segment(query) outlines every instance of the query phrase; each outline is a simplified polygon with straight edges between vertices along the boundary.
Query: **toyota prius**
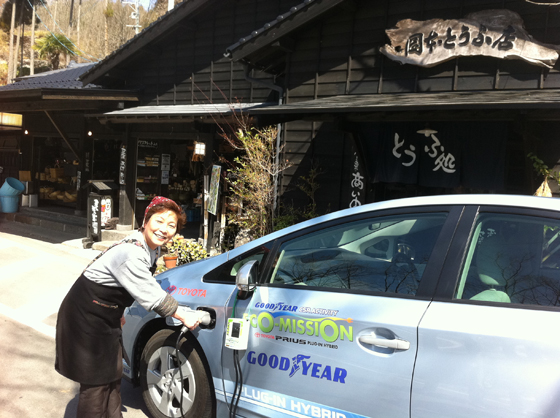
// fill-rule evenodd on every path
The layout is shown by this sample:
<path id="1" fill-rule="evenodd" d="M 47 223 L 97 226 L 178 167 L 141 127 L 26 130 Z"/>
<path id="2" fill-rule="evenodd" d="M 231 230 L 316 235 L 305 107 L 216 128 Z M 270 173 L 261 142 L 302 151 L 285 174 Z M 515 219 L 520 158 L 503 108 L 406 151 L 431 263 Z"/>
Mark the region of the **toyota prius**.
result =
<path id="1" fill-rule="evenodd" d="M 560 201 L 553 198 L 500 195 L 454 195 L 402 199 L 370 204 L 336 212 L 289 227 L 212 258 L 171 269 L 156 277 L 161 286 L 184 306 L 210 313 L 211 323 L 182 334 L 180 324 L 146 311 L 136 303 L 127 309 L 123 332 L 125 377 L 141 387 L 147 407 L 154 418 L 193 417 L 434 418 L 560 417 Z"/>

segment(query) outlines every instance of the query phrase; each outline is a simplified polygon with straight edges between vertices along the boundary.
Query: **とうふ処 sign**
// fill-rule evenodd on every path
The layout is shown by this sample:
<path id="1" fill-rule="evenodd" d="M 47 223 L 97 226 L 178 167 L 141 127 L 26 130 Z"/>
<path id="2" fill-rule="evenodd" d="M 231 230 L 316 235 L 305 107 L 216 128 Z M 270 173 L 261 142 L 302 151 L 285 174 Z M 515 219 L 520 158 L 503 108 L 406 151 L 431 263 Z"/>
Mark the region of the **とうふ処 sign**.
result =
<path id="1" fill-rule="evenodd" d="M 380 48 L 381 52 L 388 57 L 403 64 L 410 64 L 425 67 L 431 67 L 457 57 L 476 56 L 487 56 L 504 59 L 518 59 L 547 68 L 552 68 L 558 59 L 560 46 L 544 44 L 533 39 L 524 28 L 521 16 L 514 12 L 507 10 L 487 10 L 470 14 L 462 19 L 454 20 L 433 19 L 426 21 L 417 21 L 410 19 L 401 20 L 397 23 L 396 28 L 385 30 L 391 43 Z"/>

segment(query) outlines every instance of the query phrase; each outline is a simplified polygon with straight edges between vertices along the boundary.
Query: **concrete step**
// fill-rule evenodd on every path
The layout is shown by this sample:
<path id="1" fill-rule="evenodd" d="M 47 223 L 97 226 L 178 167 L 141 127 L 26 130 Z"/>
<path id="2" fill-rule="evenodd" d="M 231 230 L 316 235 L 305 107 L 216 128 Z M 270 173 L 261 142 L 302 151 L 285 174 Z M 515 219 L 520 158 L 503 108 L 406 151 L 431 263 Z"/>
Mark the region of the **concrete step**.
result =
<path id="1" fill-rule="evenodd" d="M 29 225 L 37 226 L 51 230 L 55 232 L 60 232 L 73 235 L 77 238 L 87 236 L 87 221 L 85 217 L 76 216 L 68 213 L 58 213 L 38 208 L 19 207 L 18 212 L 12 213 L 0 213 L 0 219 L 13 222 L 17 222 Z"/>

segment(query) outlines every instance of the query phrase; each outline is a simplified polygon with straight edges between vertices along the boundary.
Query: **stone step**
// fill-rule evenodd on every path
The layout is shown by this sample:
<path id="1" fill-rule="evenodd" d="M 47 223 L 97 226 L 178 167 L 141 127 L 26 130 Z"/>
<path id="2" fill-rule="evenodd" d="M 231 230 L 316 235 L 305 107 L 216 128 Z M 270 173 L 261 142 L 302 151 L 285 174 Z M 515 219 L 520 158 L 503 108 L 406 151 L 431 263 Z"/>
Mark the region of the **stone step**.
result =
<path id="1" fill-rule="evenodd" d="M 120 241 L 135 232 L 135 229 L 123 230 L 118 229 L 116 230 L 101 230 L 101 241 L 93 243 L 91 249 L 103 251 L 108 248 L 116 242 Z"/>
<path id="2" fill-rule="evenodd" d="M 119 241 L 125 238 L 135 232 L 136 230 L 132 229 L 124 230 L 105 230 L 105 229 L 101 231 L 101 241 Z"/>

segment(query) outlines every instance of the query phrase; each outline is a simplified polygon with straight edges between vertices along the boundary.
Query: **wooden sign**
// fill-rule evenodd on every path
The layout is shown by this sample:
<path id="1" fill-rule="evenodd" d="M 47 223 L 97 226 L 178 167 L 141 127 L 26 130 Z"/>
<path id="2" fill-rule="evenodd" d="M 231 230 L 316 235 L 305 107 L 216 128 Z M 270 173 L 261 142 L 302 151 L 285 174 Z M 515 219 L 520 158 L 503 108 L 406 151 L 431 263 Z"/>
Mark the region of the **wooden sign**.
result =
<path id="1" fill-rule="evenodd" d="M 380 48 L 380 52 L 390 58 L 403 64 L 410 64 L 425 67 L 431 67 L 454 58 L 464 56 L 487 56 L 504 59 L 518 59 L 547 68 L 552 68 L 558 59 L 560 46 L 544 44 L 534 40 L 525 30 L 521 16 L 514 12 L 507 10 L 486 10 L 467 15 L 464 19 L 454 20 L 433 19 L 426 21 L 418 21 L 407 19 L 398 22 L 396 28 L 385 30 L 391 43 Z"/>
<path id="2" fill-rule="evenodd" d="M 207 211 L 215 216 L 217 212 L 217 204 L 218 200 L 221 166 L 214 165 L 212 169 L 212 173 L 211 177 L 210 186 L 209 199 Z"/>

